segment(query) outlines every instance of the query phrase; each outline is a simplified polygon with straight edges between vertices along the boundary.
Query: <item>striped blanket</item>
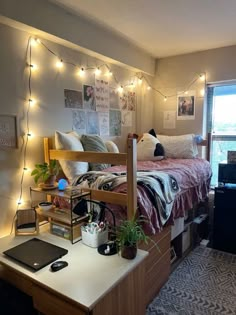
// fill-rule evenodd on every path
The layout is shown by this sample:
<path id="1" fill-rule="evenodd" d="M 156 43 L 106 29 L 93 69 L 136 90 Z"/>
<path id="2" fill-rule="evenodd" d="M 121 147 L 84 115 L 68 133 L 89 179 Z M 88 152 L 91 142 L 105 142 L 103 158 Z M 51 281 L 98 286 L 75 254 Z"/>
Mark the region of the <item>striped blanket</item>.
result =
<path id="1" fill-rule="evenodd" d="M 170 216 L 175 197 L 175 195 L 180 191 L 179 186 L 176 179 L 171 175 L 161 171 L 138 171 L 137 174 L 137 185 L 145 188 L 148 193 L 148 195 L 151 200 L 157 211 L 162 225 L 164 225 Z M 118 187 L 126 182 L 126 174 L 122 172 L 120 173 L 112 173 L 91 171 L 84 174 L 78 176 L 74 181 L 73 185 L 78 185 L 82 188 L 87 188 L 103 190 L 111 191 Z"/>

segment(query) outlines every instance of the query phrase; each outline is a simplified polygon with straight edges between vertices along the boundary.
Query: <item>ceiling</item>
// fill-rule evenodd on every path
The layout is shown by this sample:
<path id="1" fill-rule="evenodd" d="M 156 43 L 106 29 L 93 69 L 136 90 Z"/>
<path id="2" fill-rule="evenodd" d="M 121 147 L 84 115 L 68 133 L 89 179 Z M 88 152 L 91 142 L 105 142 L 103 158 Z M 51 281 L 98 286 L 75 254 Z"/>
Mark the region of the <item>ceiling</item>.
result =
<path id="1" fill-rule="evenodd" d="M 86 18 L 127 39 L 141 48 L 142 48 L 152 56 L 158 58 L 166 57 L 233 45 L 236 44 L 236 0 L 122 0 L 49 0 L 56 3 L 69 11 Z"/>

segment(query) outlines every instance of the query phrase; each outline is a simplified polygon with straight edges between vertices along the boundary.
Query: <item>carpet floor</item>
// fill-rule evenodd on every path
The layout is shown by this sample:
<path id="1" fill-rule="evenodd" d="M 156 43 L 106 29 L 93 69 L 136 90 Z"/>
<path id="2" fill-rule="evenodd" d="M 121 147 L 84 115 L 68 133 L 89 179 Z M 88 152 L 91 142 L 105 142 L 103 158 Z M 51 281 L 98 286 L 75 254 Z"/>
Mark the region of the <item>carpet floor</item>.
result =
<path id="1" fill-rule="evenodd" d="M 147 308 L 146 315 L 227 315 L 236 315 L 236 255 L 231 254 L 208 248 L 202 246 L 198 246 L 185 258 L 171 275 L 168 281 L 157 296 Z"/>

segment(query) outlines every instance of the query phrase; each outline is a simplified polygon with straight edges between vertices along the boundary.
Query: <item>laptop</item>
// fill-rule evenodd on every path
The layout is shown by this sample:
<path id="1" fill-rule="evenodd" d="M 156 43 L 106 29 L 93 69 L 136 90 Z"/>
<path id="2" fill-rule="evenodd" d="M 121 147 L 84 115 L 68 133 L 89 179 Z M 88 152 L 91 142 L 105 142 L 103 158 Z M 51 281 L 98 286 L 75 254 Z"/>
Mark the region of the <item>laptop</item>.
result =
<path id="1" fill-rule="evenodd" d="M 69 252 L 63 248 L 41 240 L 37 238 L 34 238 L 3 252 L 7 256 L 13 259 L 34 271 L 37 271 L 65 255 Z"/>

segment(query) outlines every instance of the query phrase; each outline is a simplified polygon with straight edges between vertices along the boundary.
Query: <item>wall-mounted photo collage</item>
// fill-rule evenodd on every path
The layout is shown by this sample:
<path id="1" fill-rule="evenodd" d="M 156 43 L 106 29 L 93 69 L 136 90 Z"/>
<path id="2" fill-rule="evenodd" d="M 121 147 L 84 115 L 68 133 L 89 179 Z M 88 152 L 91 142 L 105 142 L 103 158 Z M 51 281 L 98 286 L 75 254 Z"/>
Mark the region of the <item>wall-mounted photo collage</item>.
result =
<path id="1" fill-rule="evenodd" d="M 136 93 L 133 91 L 126 91 L 119 93 L 116 89 L 109 86 L 109 81 L 105 79 L 95 78 L 94 85 L 85 84 L 82 86 L 82 90 L 78 90 L 64 89 L 65 107 L 72 110 L 73 129 L 82 134 L 96 134 L 104 136 L 121 136 L 121 127 L 124 126 L 128 127 L 132 126 L 132 114 L 136 109 Z"/>

